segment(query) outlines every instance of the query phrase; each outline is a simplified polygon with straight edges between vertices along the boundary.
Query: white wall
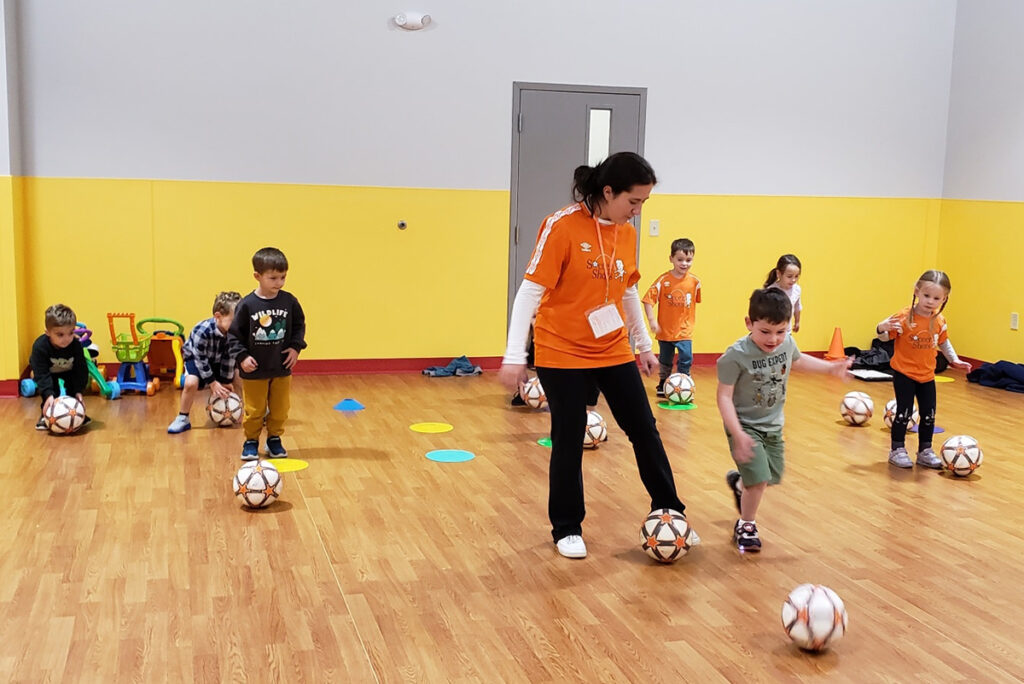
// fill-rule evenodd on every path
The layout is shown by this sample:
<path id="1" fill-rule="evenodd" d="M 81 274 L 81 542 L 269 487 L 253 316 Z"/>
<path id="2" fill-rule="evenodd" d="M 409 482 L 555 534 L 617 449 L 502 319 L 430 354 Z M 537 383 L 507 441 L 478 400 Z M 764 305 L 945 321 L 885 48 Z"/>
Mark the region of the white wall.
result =
<path id="1" fill-rule="evenodd" d="M 1018 0 L 970 0 L 960 3 L 957 12 L 944 193 L 947 198 L 1024 201 L 1024 4 Z"/>
<path id="2" fill-rule="evenodd" d="M 16 0 L 0 0 L 0 175 L 18 175 L 20 171 L 18 155 L 18 127 L 19 123 L 18 110 L 18 98 Z"/>
<path id="3" fill-rule="evenodd" d="M 473 0 L 418 0 L 394 5 L 350 0 L 101 0 L 21 3 L 24 174 L 40 176 L 172 178 L 364 185 L 503 189 L 509 185 L 511 83 L 516 80 L 648 87 L 647 152 L 662 181 L 659 191 L 679 193 L 936 197 L 941 191 L 956 0 L 776 0 L 767 3 L 738 0 L 525 0 L 503 4 Z M 421 9 L 434 16 L 435 25 L 416 34 L 389 27 L 388 17 L 402 9 Z"/>

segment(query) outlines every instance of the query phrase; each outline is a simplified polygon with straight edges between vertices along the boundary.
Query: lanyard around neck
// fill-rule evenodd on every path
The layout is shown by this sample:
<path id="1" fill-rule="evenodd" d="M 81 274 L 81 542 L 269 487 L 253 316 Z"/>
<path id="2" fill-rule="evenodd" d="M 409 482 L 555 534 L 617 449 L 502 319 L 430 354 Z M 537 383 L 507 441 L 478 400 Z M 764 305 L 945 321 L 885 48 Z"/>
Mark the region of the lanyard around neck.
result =
<path id="1" fill-rule="evenodd" d="M 619 227 L 616 223 L 615 230 L 613 238 L 613 250 L 610 258 L 606 261 L 600 222 L 595 214 L 594 219 L 601 257 L 602 266 L 606 277 L 606 284 L 605 303 L 609 303 L 610 285 L 610 272 L 608 266 L 609 261 L 614 262 L 615 255 L 617 250 L 617 239 Z"/>

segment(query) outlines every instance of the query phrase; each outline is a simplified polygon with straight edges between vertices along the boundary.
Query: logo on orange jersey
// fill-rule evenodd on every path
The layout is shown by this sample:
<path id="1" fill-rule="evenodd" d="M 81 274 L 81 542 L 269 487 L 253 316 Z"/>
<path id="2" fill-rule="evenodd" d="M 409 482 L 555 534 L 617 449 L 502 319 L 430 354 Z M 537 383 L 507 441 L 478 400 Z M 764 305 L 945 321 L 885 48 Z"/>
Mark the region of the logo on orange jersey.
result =
<path id="1" fill-rule="evenodd" d="M 669 292 L 666 297 L 666 301 L 670 306 L 681 307 L 690 307 L 691 296 L 689 293 L 685 293 L 680 289 L 676 288 Z"/>
<path id="2" fill-rule="evenodd" d="M 917 349 L 933 349 L 938 347 L 938 334 L 930 334 L 926 331 L 922 331 L 917 333 L 912 333 L 909 337 L 912 348 Z"/>
<path id="3" fill-rule="evenodd" d="M 585 253 L 590 253 L 592 250 L 592 245 L 587 242 L 581 242 L 580 247 L 581 251 Z"/>
<path id="4" fill-rule="evenodd" d="M 610 273 L 606 274 L 606 267 L 602 263 L 602 259 L 607 263 L 610 259 L 606 255 L 600 255 L 599 257 L 586 260 L 586 265 L 592 272 L 593 278 L 598 279 L 603 279 L 609 276 L 613 279 L 621 281 L 625 280 L 625 273 L 624 262 L 620 259 L 616 259 L 611 266 Z"/>

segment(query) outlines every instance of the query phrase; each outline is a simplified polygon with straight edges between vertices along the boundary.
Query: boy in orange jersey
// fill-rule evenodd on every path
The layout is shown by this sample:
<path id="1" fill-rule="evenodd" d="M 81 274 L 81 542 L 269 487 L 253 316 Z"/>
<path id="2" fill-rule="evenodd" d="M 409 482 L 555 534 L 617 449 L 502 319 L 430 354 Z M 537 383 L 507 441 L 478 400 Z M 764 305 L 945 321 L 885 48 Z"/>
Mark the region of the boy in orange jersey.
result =
<path id="1" fill-rule="evenodd" d="M 701 301 L 701 284 L 699 279 L 690 272 L 695 252 L 694 243 L 687 238 L 673 240 L 670 253 L 671 270 L 659 276 L 651 286 L 642 300 L 649 324 L 659 343 L 659 379 L 656 390 L 657 397 L 664 396 L 663 385 L 672 370 L 673 359 L 678 349 L 677 371 L 689 375 L 692 364 L 692 337 L 695 319 L 695 305 Z M 659 307 L 656 320 L 653 311 L 654 304 Z"/>

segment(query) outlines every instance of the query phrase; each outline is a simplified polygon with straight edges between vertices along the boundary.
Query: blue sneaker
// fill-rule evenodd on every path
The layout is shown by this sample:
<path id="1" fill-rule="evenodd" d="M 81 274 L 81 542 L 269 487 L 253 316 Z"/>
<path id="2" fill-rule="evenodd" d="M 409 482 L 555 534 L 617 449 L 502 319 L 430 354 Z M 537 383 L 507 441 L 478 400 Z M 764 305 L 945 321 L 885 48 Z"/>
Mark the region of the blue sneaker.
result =
<path id="1" fill-rule="evenodd" d="M 258 440 L 247 440 L 244 441 L 241 457 L 242 461 L 249 461 L 258 460 Z"/>
<path id="2" fill-rule="evenodd" d="M 266 446 L 268 454 L 271 458 L 287 458 L 287 452 L 283 446 L 279 436 L 269 436 L 267 439 Z"/>

